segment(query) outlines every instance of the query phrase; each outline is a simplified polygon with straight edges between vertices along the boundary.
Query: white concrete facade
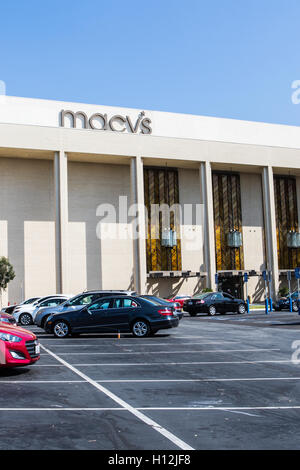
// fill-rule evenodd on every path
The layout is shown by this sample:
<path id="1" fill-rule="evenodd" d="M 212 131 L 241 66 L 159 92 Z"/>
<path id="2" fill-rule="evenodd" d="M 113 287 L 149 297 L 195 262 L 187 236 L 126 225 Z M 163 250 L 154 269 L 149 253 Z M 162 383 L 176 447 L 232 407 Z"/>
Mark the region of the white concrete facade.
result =
<path id="1" fill-rule="evenodd" d="M 212 170 L 240 173 L 243 233 L 244 267 L 246 271 L 269 269 L 273 272 L 273 295 L 278 290 L 279 276 L 276 247 L 276 227 L 274 202 L 273 173 L 296 176 L 299 215 L 300 153 L 300 134 L 297 127 L 149 111 L 83 104 L 1 96 L 0 101 L 0 255 L 8 256 L 16 271 L 16 278 L 10 284 L 3 301 L 18 302 L 26 297 L 59 292 L 75 294 L 86 289 L 135 289 L 141 292 L 151 292 L 164 296 L 179 293 L 192 294 L 207 286 L 214 288 L 216 270 L 213 205 Z M 100 205 L 111 204 L 119 211 L 120 197 L 127 197 L 128 203 L 144 204 L 143 168 L 152 166 L 178 168 L 180 206 L 191 204 L 203 204 L 203 224 L 181 222 L 182 270 L 202 274 L 188 278 L 183 276 L 154 279 L 147 276 L 145 240 L 143 235 L 135 241 L 130 238 L 134 226 L 131 219 L 113 222 L 108 219 L 99 226 L 102 216 Z M 259 298 L 263 296 L 259 278 L 249 278 L 249 293 Z M 98 230 L 110 230 L 129 235 L 113 239 L 97 237 Z M 144 212 L 141 208 L 136 215 L 143 231 Z M 73 122 L 72 115 L 66 113 L 63 125 L 61 110 L 79 113 Z M 196 233 L 197 243 L 191 246 L 189 239 L 190 233 Z"/>

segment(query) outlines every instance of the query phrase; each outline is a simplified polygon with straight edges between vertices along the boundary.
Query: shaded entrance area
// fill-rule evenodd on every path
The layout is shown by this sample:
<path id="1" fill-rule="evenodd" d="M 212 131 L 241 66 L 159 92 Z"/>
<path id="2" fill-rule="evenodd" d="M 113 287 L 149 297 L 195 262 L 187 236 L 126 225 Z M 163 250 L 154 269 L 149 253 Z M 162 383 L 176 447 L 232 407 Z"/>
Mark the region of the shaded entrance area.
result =
<path id="1" fill-rule="evenodd" d="M 243 276 L 241 275 L 234 275 L 231 273 L 219 273 L 218 276 L 219 276 L 219 280 L 218 289 L 221 291 L 228 293 L 237 298 L 244 299 L 243 284 Z"/>

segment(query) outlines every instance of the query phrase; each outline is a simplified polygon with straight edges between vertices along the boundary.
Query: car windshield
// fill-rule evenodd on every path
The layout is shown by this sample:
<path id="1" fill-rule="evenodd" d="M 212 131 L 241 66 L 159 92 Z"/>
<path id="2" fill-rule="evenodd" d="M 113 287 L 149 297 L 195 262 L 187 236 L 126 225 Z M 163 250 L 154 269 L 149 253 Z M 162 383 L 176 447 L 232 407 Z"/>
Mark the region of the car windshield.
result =
<path id="1" fill-rule="evenodd" d="M 209 295 L 211 295 L 211 293 L 205 293 L 201 294 L 198 294 L 193 296 L 193 298 L 199 299 L 203 299 L 207 297 Z"/>
<path id="2" fill-rule="evenodd" d="M 158 297 L 154 296 L 140 296 L 146 300 L 151 301 L 153 304 L 158 305 L 170 305 L 170 302 L 167 301 Z"/>
<path id="3" fill-rule="evenodd" d="M 31 304 L 37 301 L 39 298 L 33 298 L 29 299 L 23 302 L 23 305 L 30 304 Z"/>
<path id="4" fill-rule="evenodd" d="M 70 306 L 88 305 L 92 303 L 96 296 L 95 294 L 86 294 L 75 297 L 67 302 Z"/>

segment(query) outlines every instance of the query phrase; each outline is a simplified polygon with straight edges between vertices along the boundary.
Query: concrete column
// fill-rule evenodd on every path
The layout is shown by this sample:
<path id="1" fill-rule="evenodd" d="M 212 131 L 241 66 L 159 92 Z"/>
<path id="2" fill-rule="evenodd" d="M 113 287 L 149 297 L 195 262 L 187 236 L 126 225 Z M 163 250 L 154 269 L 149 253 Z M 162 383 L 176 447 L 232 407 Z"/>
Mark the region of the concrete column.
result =
<path id="1" fill-rule="evenodd" d="M 56 262 L 57 278 L 56 276 L 57 293 L 68 293 L 68 166 L 67 153 L 60 151 L 55 153 L 54 162 L 54 175 L 55 197 L 55 214 L 56 242 Z"/>
<path id="2" fill-rule="evenodd" d="M 135 219 L 133 222 L 133 246 L 134 270 L 133 274 L 134 280 L 134 289 L 138 292 L 142 294 L 146 292 L 147 273 L 146 254 L 145 218 L 144 187 L 143 162 L 141 156 L 131 158 L 131 202 L 138 205 L 135 215 Z"/>
<path id="3" fill-rule="evenodd" d="M 212 174 L 210 162 L 204 162 L 200 164 L 200 178 L 201 198 L 201 202 L 204 207 L 203 235 L 204 237 L 204 256 L 207 275 L 207 286 L 214 290 L 215 290 L 215 276 L 216 272 L 215 249 L 214 219 L 213 204 Z"/>
<path id="4" fill-rule="evenodd" d="M 262 178 L 264 209 L 266 248 L 267 256 L 266 265 L 266 269 L 272 271 L 272 297 L 276 300 L 279 286 L 279 279 L 278 260 L 277 247 L 276 226 L 275 203 L 273 171 L 272 166 L 263 167 Z"/>

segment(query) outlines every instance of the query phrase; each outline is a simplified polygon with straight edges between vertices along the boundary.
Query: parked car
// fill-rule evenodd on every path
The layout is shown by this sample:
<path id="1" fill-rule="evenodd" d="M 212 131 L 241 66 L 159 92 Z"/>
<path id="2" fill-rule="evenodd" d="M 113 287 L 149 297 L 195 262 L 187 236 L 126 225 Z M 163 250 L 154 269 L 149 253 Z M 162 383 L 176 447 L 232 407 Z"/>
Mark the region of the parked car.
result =
<path id="1" fill-rule="evenodd" d="M 10 305 L 3 307 L 1 311 L 5 312 L 6 313 L 12 314 L 16 308 L 22 305 L 25 305 L 32 304 L 36 301 L 37 301 L 42 297 L 34 297 L 25 300 L 19 304 L 17 305 Z"/>
<path id="2" fill-rule="evenodd" d="M 53 314 L 71 310 L 80 310 L 82 307 L 90 304 L 99 298 L 112 295 L 133 295 L 137 294 L 133 291 L 113 290 L 95 290 L 84 292 L 73 297 L 55 307 L 43 308 L 39 308 L 35 316 L 34 322 L 38 327 L 44 328 L 45 323 L 50 314 Z"/>
<path id="3" fill-rule="evenodd" d="M 11 325 L 17 326 L 17 323 L 13 315 L 7 314 L 9 313 L 0 312 L 0 323 L 7 323 Z"/>
<path id="4" fill-rule="evenodd" d="M 179 295 L 169 298 L 165 299 L 169 302 L 174 302 L 179 303 L 182 308 L 183 308 L 184 302 L 189 299 L 191 298 L 191 296 L 185 295 Z"/>
<path id="5" fill-rule="evenodd" d="M 153 300 L 153 301 L 158 303 L 158 304 L 167 306 L 171 304 L 174 308 L 174 313 L 178 316 L 179 320 L 181 320 L 183 316 L 181 304 L 177 302 L 172 302 L 172 303 L 168 300 L 162 299 L 156 296 L 148 294 L 143 295 L 138 296 L 147 299 Z"/>
<path id="6" fill-rule="evenodd" d="M 26 366 L 34 363 L 40 359 L 40 345 L 35 335 L 31 332 L 17 326 L 1 323 L 0 324 L 0 367 L 7 367 Z"/>
<path id="7" fill-rule="evenodd" d="M 43 297 L 31 304 L 27 304 L 18 306 L 14 311 L 13 315 L 17 322 L 24 326 L 29 325 L 33 323 L 33 318 L 35 314 L 40 306 L 49 306 L 52 304 L 56 306 L 63 301 L 67 300 L 70 296 L 59 294 L 57 295 L 51 295 Z"/>
<path id="8" fill-rule="evenodd" d="M 247 308 L 245 300 L 235 298 L 228 293 L 220 292 L 214 292 L 212 293 L 207 293 L 196 295 L 190 299 L 185 301 L 183 306 L 184 310 L 190 314 L 190 316 L 195 316 L 199 313 L 206 313 L 212 316 L 218 313 L 236 312 L 240 314 L 244 314 Z"/>
<path id="9" fill-rule="evenodd" d="M 179 323 L 179 319 L 174 313 L 174 309 L 172 305 L 168 306 L 159 305 L 152 300 L 139 297 L 117 295 L 117 296 L 104 297 L 99 299 L 95 302 L 78 310 L 70 310 L 52 315 L 47 320 L 45 326 L 45 332 L 54 334 L 57 338 L 64 338 L 70 334 L 89 333 L 95 333 L 130 332 L 137 337 L 145 337 L 151 334 L 155 334 L 159 330 L 177 327 Z"/>
<path id="10" fill-rule="evenodd" d="M 287 310 L 289 310 L 290 306 L 290 302 L 289 297 L 281 297 L 275 302 L 274 307 L 276 311 Z M 298 292 L 294 292 L 291 294 L 292 302 L 292 309 L 294 312 L 298 311 Z"/>

